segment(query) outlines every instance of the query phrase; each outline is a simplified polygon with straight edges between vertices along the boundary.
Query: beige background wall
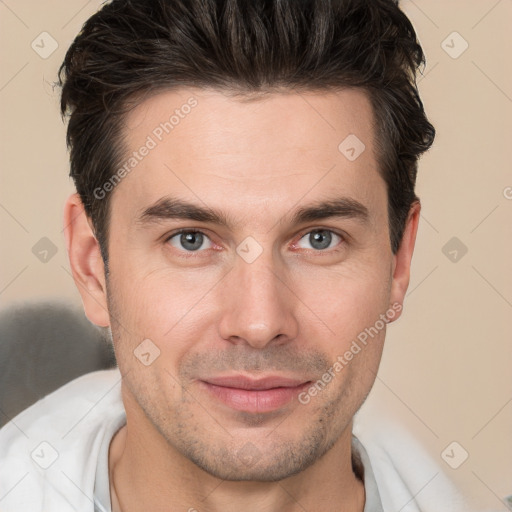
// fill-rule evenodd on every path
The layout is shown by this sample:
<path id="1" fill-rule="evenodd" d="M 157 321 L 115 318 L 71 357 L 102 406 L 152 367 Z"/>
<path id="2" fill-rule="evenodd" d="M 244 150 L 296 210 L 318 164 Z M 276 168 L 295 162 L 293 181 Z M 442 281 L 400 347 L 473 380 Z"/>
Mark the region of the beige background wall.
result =
<path id="1" fill-rule="evenodd" d="M 478 495 L 481 501 L 496 510 L 506 510 L 497 498 L 512 493 L 512 269 L 512 171 L 512 89 L 511 50 L 512 2 L 508 0 L 407 0 L 402 5 L 415 26 L 427 56 L 427 66 L 419 87 L 428 113 L 438 132 L 435 147 L 421 160 L 418 189 L 424 207 L 411 285 L 402 319 L 390 328 L 381 369 L 370 400 L 397 414 L 424 443 L 450 475 Z M 99 7 L 100 1 L 54 0 L 5 0 L 0 3 L 0 93 L 1 145 L 0 220 L 1 236 L 0 303 L 3 307 L 12 303 L 52 297 L 80 305 L 80 299 L 69 273 L 61 222 L 63 202 L 73 188 L 69 179 L 64 127 L 58 115 L 58 96 L 51 88 L 65 51 L 85 19 Z M 439 454 L 454 440 L 469 453 L 469 458 L 456 470 L 445 465 Z M 58 252 L 45 263 L 36 258 L 31 250 L 44 236 L 51 240 Z M 59 47 L 45 60 L 30 46 L 35 39 L 38 52 L 50 51 L 52 41 L 40 33 L 48 32 Z"/>

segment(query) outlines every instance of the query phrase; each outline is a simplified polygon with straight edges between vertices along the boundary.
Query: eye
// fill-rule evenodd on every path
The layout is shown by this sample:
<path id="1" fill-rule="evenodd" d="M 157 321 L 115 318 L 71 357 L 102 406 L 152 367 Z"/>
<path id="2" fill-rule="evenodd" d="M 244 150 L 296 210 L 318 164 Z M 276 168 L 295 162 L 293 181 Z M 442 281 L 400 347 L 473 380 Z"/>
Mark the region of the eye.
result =
<path id="1" fill-rule="evenodd" d="M 338 245 L 340 241 L 343 241 L 342 237 L 338 235 L 332 231 L 324 229 L 319 229 L 308 232 L 296 243 L 299 247 L 321 251 Z M 303 240 L 305 243 L 309 244 L 309 247 L 300 245 Z M 335 245 L 331 246 L 332 243 L 338 241 Z"/>
<path id="2" fill-rule="evenodd" d="M 212 244 L 207 235 L 199 231 L 186 230 L 182 230 L 170 236 L 167 240 L 173 247 L 190 252 L 196 252 L 202 249 L 208 249 L 212 247 Z M 204 246 L 205 242 L 207 246 Z"/>

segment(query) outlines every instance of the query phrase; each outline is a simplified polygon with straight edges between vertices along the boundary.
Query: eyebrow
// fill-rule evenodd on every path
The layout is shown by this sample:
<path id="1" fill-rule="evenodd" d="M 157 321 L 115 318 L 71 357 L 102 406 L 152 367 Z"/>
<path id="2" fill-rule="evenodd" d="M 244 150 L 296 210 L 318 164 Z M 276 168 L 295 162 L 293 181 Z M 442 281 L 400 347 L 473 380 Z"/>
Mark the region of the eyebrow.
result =
<path id="1" fill-rule="evenodd" d="M 136 220 L 137 224 L 143 226 L 171 219 L 189 220 L 215 224 L 230 228 L 237 224 L 233 221 L 223 212 L 206 206 L 202 206 L 177 198 L 167 196 L 160 199 L 152 205 L 143 210 Z M 364 224 L 369 222 L 369 213 L 368 208 L 358 201 L 346 196 L 322 201 L 318 201 L 294 210 L 290 222 L 294 225 L 331 218 L 342 218 L 353 219 Z"/>

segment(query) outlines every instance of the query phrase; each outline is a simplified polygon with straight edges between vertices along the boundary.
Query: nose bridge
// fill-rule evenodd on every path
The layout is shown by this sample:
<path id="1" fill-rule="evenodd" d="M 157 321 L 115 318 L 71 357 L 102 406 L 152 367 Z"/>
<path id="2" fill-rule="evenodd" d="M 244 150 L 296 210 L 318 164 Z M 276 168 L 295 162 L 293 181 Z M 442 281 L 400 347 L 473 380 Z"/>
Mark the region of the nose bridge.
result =
<path id="1" fill-rule="evenodd" d="M 255 347 L 262 348 L 281 334 L 284 339 L 297 337 L 297 326 L 293 311 L 293 296 L 284 283 L 285 279 L 282 271 L 282 267 L 277 264 L 270 249 L 265 249 L 254 260 L 244 259 L 243 254 L 236 257 L 233 270 L 230 274 L 224 288 L 223 303 L 223 317 L 221 323 L 221 334 L 224 339 L 229 339 L 234 342 L 245 342 Z"/>

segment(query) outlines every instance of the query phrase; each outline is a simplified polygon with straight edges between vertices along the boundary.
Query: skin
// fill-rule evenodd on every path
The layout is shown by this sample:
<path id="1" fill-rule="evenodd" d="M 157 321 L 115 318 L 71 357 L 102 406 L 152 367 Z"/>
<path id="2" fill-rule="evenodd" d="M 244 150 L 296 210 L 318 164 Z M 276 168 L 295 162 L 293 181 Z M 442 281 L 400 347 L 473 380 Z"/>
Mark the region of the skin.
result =
<path id="1" fill-rule="evenodd" d="M 128 153 L 140 147 L 156 127 L 193 95 L 199 103 L 116 187 L 112 196 L 109 247 L 110 273 L 106 281 L 99 248 L 77 194 L 70 195 L 65 207 L 66 238 L 71 267 L 88 318 L 97 325 L 110 326 L 122 379 L 121 389 L 128 422 L 113 438 L 109 457 L 113 510 L 196 510 L 204 512 L 325 510 L 330 511 L 363 511 L 364 487 L 351 468 L 352 419 L 372 387 L 381 358 L 385 327 L 305 406 L 295 398 L 272 412 L 241 412 L 219 401 L 199 381 L 226 373 L 253 376 L 281 375 L 315 383 L 360 334 L 395 304 L 402 304 L 407 287 L 420 210 L 418 202 L 411 207 L 400 249 L 393 255 L 390 245 L 385 181 L 380 176 L 374 150 L 373 112 L 365 93 L 356 89 L 325 93 L 276 93 L 249 102 L 214 91 L 188 88 L 160 93 L 140 103 L 126 118 L 125 137 Z M 230 227 L 185 219 L 163 219 L 146 225 L 136 221 L 143 211 L 167 195 L 222 211 L 234 223 Z M 338 197 L 350 198 L 366 206 L 368 218 L 340 217 L 291 224 L 292 213 L 299 207 Z M 352 163 L 337 148 L 348 134 L 355 134 L 367 147 Z M 180 228 L 200 230 L 206 235 L 199 251 L 187 250 L 179 236 L 169 239 Z M 161 351 L 153 363 L 145 367 L 132 352 L 147 338 Z M 248 235 L 256 240 L 263 252 L 250 264 L 237 254 L 237 247 Z M 309 235 L 320 228 L 333 233 L 329 247 L 320 250 Z"/>

